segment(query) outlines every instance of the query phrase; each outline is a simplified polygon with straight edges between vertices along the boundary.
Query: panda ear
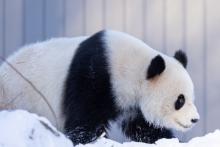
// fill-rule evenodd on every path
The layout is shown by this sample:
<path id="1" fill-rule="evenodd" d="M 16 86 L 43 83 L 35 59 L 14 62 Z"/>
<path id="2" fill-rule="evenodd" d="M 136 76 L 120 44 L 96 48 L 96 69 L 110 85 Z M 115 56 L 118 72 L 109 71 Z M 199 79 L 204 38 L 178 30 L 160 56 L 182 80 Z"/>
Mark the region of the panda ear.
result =
<path id="1" fill-rule="evenodd" d="M 165 62 L 163 58 L 159 55 L 157 55 L 157 56 L 153 58 L 148 68 L 147 73 L 147 78 L 148 80 L 154 78 L 156 76 L 161 74 L 165 69 Z"/>
<path id="2" fill-rule="evenodd" d="M 185 53 L 181 50 L 177 51 L 176 50 L 174 57 L 174 58 L 180 62 L 183 66 L 185 69 L 187 65 L 187 57 Z"/>

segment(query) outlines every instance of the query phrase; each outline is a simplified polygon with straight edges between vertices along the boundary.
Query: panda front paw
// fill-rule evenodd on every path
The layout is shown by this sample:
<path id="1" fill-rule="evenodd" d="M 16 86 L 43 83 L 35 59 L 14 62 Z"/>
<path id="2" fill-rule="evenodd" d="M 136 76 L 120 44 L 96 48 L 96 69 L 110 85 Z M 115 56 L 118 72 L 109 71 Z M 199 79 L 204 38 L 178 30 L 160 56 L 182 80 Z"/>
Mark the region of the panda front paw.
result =
<path id="1" fill-rule="evenodd" d="M 138 115 L 134 118 L 124 119 L 126 120 L 122 121 L 122 130 L 126 136 L 127 137 L 134 141 L 138 142 L 153 143 L 162 138 L 172 138 L 173 136 L 171 130 L 164 128 L 158 128 L 146 121 L 145 120 L 141 112 L 139 111 Z"/>
<path id="2" fill-rule="evenodd" d="M 94 128 L 83 126 L 84 127 L 80 126 L 78 126 L 73 129 L 74 130 L 67 131 L 67 135 L 72 141 L 74 145 L 81 144 L 86 144 L 94 141 L 102 135 L 105 131 L 104 127 L 98 127 Z"/>

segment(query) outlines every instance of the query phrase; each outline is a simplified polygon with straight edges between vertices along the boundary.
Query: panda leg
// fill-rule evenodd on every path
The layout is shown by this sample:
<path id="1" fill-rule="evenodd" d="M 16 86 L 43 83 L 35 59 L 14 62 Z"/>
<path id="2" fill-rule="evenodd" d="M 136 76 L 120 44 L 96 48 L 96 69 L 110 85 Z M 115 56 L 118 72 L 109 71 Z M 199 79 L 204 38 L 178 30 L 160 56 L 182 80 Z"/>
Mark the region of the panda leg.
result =
<path id="1" fill-rule="evenodd" d="M 165 138 L 172 138 L 173 136 L 172 132 L 170 130 L 163 128 L 157 128 L 154 126 L 145 121 L 145 120 L 142 114 L 140 113 L 134 118 L 129 118 L 123 121 L 122 122 L 122 130 L 126 136 L 127 137 L 134 141 L 139 142 L 151 143 L 155 143 L 158 139 Z"/>
<path id="2" fill-rule="evenodd" d="M 75 123 L 71 123 L 71 121 L 67 121 L 65 128 L 65 133 L 72 141 L 74 145 L 76 145 L 80 143 L 83 144 L 89 143 L 96 140 L 97 138 L 101 136 L 104 131 L 105 133 L 105 127 L 102 125 L 92 125 L 88 123 L 83 122 Z M 89 122 L 88 120 L 87 122 Z"/>

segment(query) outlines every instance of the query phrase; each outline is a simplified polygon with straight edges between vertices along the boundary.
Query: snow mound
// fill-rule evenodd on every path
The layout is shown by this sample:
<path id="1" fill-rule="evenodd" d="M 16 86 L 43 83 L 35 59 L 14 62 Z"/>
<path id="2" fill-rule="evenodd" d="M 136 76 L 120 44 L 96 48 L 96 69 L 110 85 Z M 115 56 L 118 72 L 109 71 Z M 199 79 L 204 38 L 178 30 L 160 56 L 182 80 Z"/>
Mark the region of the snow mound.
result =
<path id="1" fill-rule="evenodd" d="M 50 124 L 48 120 L 42 117 L 40 117 L 34 114 L 31 114 L 25 111 L 21 110 L 18 110 L 14 111 L 1 111 L 0 114 L 0 147 L 73 147 L 73 146 L 72 142 L 59 132 Z"/>
<path id="2" fill-rule="evenodd" d="M 214 133 L 210 133 L 202 137 L 196 137 L 192 139 L 187 143 L 179 143 L 178 139 L 162 139 L 156 142 L 157 145 L 161 147 L 163 146 L 176 147 L 220 147 L 220 130 L 216 130 Z"/>
<path id="3" fill-rule="evenodd" d="M 117 142 L 105 138 L 101 138 L 94 142 L 86 145 L 79 145 L 76 147 L 220 147 L 220 130 L 217 130 L 213 133 L 207 134 L 206 136 L 202 137 L 198 137 L 194 138 L 187 143 L 180 143 L 178 139 L 177 138 L 171 139 L 162 139 L 158 140 L 155 144 L 149 144 L 137 142 L 128 142 L 121 144 Z"/>
<path id="4" fill-rule="evenodd" d="M 71 141 L 50 124 L 50 122 L 46 119 L 22 110 L 18 110 L 14 111 L 0 111 L 0 147 L 74 147 Z M 80 144 L 75 147 L 210 147 L 220 147 L 220 131 L 216 130 L 214 133 L 210 133 L 203 137 L 198 137 L 194 138 L 187 143 L 179 143 L 179 139 L 162 139 L 156 142 L 156 144 L 150 144 L 134 142 L 126 142 L 122 144 L 112 140 L 101 137 L 96 141 L 92 143 L 84 145 Z"/>

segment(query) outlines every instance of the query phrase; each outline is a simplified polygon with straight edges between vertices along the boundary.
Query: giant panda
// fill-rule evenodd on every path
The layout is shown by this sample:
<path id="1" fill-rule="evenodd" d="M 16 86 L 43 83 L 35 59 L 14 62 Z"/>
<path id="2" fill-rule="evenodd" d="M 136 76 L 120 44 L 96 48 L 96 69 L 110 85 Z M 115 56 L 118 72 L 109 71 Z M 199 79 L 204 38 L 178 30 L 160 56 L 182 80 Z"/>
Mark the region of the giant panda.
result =
<path id="1" fill-rule="evenodd" d="M 130 140 L 143 142 L 152 143 L 161 138 L 173 138 L 172 129 L 183 131 L 190 130 L 199 119 L 199 115 L 194 104 L 194 88 L 192 80 L 186 70 L 187 62 L 187 58 L 183 51 L 177 51 L 173 57 L 168 56 L 151 48 L 142 41 L 126 33 L 110 30 L 103 30 L 91 36 L 71 38 L 59 38 L 37 43 L 23 47 L 8 58 L 0 67 L 0 103 L 1 109 L 24 109 L 46 117 L 72 140 L 74 144 L 84 144 L 95 140 L 104 132 L 109 132 L 112 123 L 117 124 L 120 128 L 123 135 Z M 46 102 L 48 102 L 54 112 L 53 114 Z M 41 97 L 45 95 L 45 100 Z"/>

